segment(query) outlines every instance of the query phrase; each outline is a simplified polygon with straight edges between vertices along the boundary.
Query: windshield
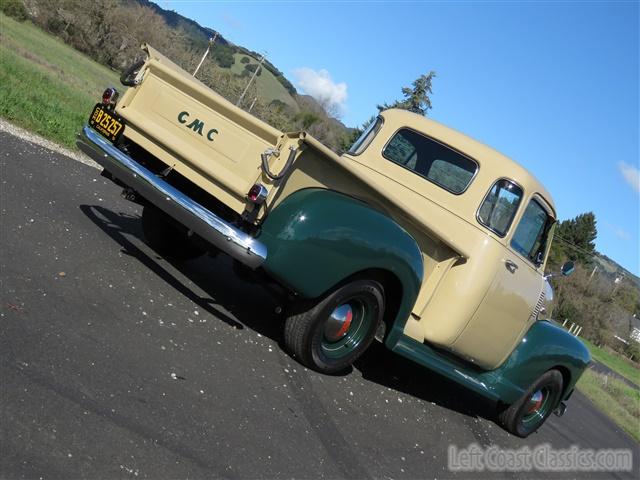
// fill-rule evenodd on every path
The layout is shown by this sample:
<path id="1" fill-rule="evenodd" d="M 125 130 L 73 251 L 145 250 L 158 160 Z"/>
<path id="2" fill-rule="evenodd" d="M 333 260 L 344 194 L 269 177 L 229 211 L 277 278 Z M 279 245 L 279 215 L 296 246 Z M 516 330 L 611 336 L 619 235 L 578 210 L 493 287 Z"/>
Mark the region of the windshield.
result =
<path id="1" fill-rule="evenodd" d="M 535 200 L 531 200 L 526 209 L 520 221 L 512 238 L 511 243 L 512 248 L 538 266 L 542 264 L 547 248 L 547 240 L 549 232 L 553 223 L 553 218 L 549 216 L 546 210 Z"/>

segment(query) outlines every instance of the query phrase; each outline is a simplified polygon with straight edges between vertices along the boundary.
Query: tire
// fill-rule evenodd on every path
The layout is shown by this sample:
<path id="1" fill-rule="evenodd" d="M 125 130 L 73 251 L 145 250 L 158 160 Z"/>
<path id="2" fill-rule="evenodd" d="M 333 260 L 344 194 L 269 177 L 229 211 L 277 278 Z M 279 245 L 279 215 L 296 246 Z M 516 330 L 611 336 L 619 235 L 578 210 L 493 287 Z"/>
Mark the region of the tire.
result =
<path id="1" fill-rule="evenodd" d="M 153 206 L 145 205 L 142 214 L 142 226 L 143 232 L 148 244 L 158 253 L 164 257 L 177 260 L 187 260 L 199 257 L 205 253 L 203 249 L 193 244 L 186 232 L 175 225 L 167 214 Z"/>
<path id="2" fill-rule="evenodd" d="M 299 361 L 308 367 L 325 374 L 334 374 L 346 370 L 371 344 L 379 324 L 382 320 L 384 305 L 383 287 L 377 282 L 369 280 L 355 280 L 340 287 L 318 301 L 298 306 L 299 310 L 286 319 L 284 335 L 284 341 L 287 348 Z"/>
<path id="3" fill-rule="evenodd" d="M 536 380 L 520 399 L 498 414 L 498 420 L 505 429 L 514 435 L 525 438 L 540 428 L 560 402 L 563 390 L 563 378 L 561 372 L 551 369 Z"/>

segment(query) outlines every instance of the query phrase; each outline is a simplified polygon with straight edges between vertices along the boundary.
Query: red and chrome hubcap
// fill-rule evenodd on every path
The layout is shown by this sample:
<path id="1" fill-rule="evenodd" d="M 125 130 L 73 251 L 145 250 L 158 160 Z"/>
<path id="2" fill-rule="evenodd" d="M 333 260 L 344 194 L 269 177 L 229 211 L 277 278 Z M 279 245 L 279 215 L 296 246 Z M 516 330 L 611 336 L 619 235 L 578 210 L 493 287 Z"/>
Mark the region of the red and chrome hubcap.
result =
<path id="1" fill-rule="evenodd" d="M 544 395 L 542 391 L 538 390 L 531 396 L 529 400 L 529 404 L 527 409 L 527 413 L 531 414 L 539 411 L 544 402 Z"/>
<path id="2" fill-rule="evenodd" d="M 350 304 L 343 304 L 336 308 L 329 317 L 325 325 L 324 334 L 325 338 L 331 342 L 336 342 L 346 335 L 351 325 L 353 318 L 353 311 Z"/>

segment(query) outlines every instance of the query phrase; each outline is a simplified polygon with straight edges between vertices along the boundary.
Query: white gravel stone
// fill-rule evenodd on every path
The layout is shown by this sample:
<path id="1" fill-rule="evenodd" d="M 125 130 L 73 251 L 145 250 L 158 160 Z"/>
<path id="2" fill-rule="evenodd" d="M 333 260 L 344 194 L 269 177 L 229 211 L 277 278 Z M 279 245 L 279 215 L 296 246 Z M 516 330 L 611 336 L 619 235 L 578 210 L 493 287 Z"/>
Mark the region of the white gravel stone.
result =
<path id="1" fill-rule="evenodd" d="M 36 134 L 32 133 L 9 122 L 3 119 L 0 119 L 0 131 L 5 132 L 17 137 L 35 144 L 61 154 L 79 162 L 97 169 L 101 169 L 102 167 L 81 152 L 68 149 L 59 145 Z"/>

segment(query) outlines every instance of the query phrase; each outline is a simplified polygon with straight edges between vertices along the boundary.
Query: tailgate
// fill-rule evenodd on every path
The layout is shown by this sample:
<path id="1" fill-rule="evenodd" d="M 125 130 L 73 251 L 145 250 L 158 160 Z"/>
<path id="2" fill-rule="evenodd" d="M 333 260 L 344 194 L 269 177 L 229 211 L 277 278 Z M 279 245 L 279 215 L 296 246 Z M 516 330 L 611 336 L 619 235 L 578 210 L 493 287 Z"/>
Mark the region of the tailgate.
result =
<path id="1" fill-rule="evenodd" d="M 154 152 L 166 163 L 173 166 L 190 178 L 200 178 L 204 182 L 195 182 L 209 191 L 214 184 L 237 200 L 231 207 L 236 209 L 251 187 L 261 177 L 260 156 L 267 149 L 274 148 L 283 136 L 281 132 L 241 110 L 210 89 L 149 46 L 142 46 L 149 55 L 143 70 L 143 79 L 139 85 L 128 90 L 118 105 L 118 113 L 127 120 L 127 127 L 135 132 L 134 142 L 144 138 L 160 147 L 166 155 L 158 154 L 158 148 Z M 192 171 L 184 172 L 185 168 Z"/>

